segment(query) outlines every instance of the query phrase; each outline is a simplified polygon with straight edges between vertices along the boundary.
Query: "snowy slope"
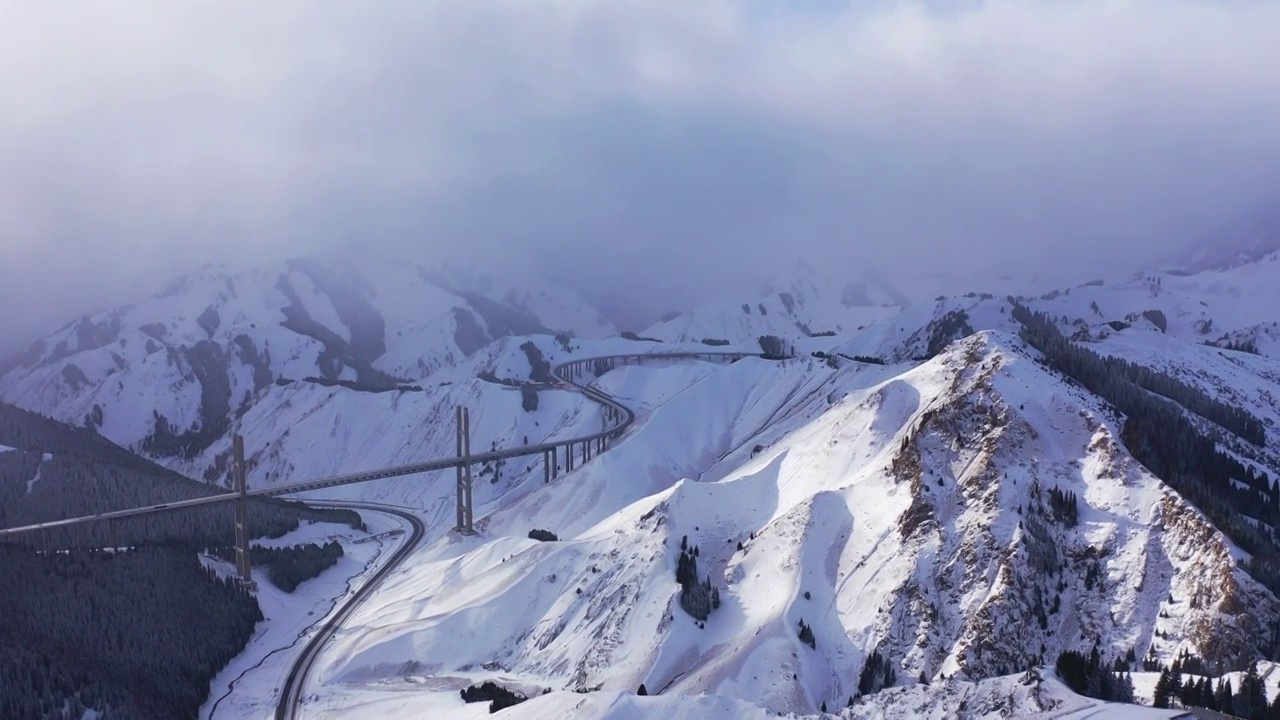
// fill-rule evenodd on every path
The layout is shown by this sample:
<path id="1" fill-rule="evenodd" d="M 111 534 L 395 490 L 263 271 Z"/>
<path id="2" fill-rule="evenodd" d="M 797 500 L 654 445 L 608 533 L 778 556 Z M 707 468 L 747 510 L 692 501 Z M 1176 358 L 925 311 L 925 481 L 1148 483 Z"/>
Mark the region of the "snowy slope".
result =
<path id="1" fill-rule="evenodd" d="M 764 720 L 768 718 L 838 718 L 850 720 L 907 720 L 917 718 L 936 720 L 970 720 L 1013 717 L 1042 720 L 1152 720 L 1182 716 L 1182 712 L 1100 702 L 1076 695 L 1056 680 L 1045 680 L 1037 686 L 1024 686 L 1018 676 L 971 682 L 952 680 L 926 688 L 911 687 L 876 695 L 850 708 L 829 708 L 830 714 L 814 715 L 774 713 L 730 697 L 711 695 L 694 697 L 675 695 L 641 697 L 627 691 L 610 690 L 586 694 L 559 692 L 537 695 L 527 702 L 496 716 L 536 720 L 647 720 L 654 717 L 675 720 Z M 360 696 L 339 691 L 337 698 L 322 698 L 317 701 L 334 720 L 372 716 L 392 720 L 421 717 L 425 709 L 432 717 L 447 720 L 484 717 L 484 704 L 465 706 L 456 693 L 437 690 L 423 677 L 421 691 L 399 695 L 390 693 L 368 698 L 354 709 L 343 710 Z"/>
<path id="2" fill-rule="evenodd" d="M 600 378 L 601 387 L 621 398 L 646 397 L 640 427 L 614 449 L 566 477 L 499 504 L 479 520 L 477 538 L 442 537 L 430 545 L 359 614 L 317 667 L 318 690 L 334 713 L 345 697 L 354 705 L 458 688 L 487 677 L 556 690 L 632 690 L 640 685 L 673 696 L 724 695 L 772 712 L 812 712 L 855 694 L 859 671 L 873 649 L 890 659 L 902 678 L 993 674 L 1098 642 L 1109 656 L 1153 644 L 1164 659 L 1184 648 L 1208 657 L 1228 657 L 1258 641 L 1259 629 L 1280 615 L 1280 602 L 1234 567 L 1231 546 L 1199 514 L 1131 459 L 1117 443 L 1118 429 L 1106 408 L 1035 364 L 1011 335 L 978 335 L 919 366 L 850 365 L 836 371 L 819 362 L 745 360 L 726 367 L 697 363 L 621 368 Z M 699 569 L 719 587 L 724 603 L 701 628 L 678 606 L 674 571 L 682 539 L 700 548 Z M 1053 486 L 1078 494 L 1081 524 L 1066 528 L 1048 512 L 1046 494 Z M 562 542 L 541 544 L 525 537 L 533 527 L 556 531 Z M 802 619 L 814 629 L 816 649 L 800 643 L 795 629 Z"/>
<path id="3" fill-rule="evenodd" d="M 599 340 L 572 339 L 568 352 L 554 336 L 502 338 L 457 365 L 441 369 L 407 389 L 380 393 L 355 392 L 346 388 L 300 383 L 269 387 L 251 409 L 231 422 L 229 430 L 245 437 L 250 487 L 263 487 L 412 463 L 455 454 L 454 408 L 462 405 L 470 410 L 473 450 L 543 443 L 549 439 L 589 434 L 604 427 L 599 407 L 577 393 L 536 384 L 525 345 L 531 343 L 547 364 L 555 364 L 571 356 L 588 357 L 619 353 L 667 352 L 706 349 L 699 345 L 680 345 L 634 342 L 615 338 Z M 370 500 L 423 509 L 430 521 L 451 516 L 455 481 L 452 470 L 327 490 L 319 495 L 329 499 Z M 485 466 L 474 493 L 478 508 L 526 492 L 529 479 L 541 484 L 543 473 L 540 458 L 509 461 L 500 468 Z M 229 435 L 218 439 L 192 461 L 171 463 L 193 472 L 210 467 L 225 467 L 231 449 Z M 538 408 L 526 411 L 521 389 L 512 382 L 534 383 L 537 389 Z M 452 525 L 433 523 L 429 533 Z M 479 378 L 490 373 L 494 381 Z"/>
<path id="4" fill-rule="evenodd" d="M 997 718 L 1012 717 L 1040 720 L 1084 720 L 1140 720 L 1179 717 L 1184 713 L 1178 710 L 1163 710 L 1103 702 L 1077 695 L 1059 681 L 1051 670 L 1040 669 L 1041 680 L 1029 679 L 1025 675 L 1005 676 L 975 682 L 951 679 L 926 686 L 917 685 L 885 691 L 840 712 L 836 717 L 863 720 L 895 720 L 899 718 L 926 718 L 940 720 L 947 718 Z"/>
<path id="5" fill-rule="evenodd" d="M 406 384 L 467 360 L 499 337 L 548 331 L 546 322 L 524 311 L 478 295 L 459 296 L 427 280 L 423 271 L 407 263 L 370 256 L 357 259 L 293 261 L 283 266 L 238 272 L 209 266 L 179 279 L 163 292 L 139 304 L 77 321 L 0 366 L 0 397 L 22 407 L 77 425 L 93 426 L 112 441 L 183 467 L 223 437 L 228 425 L 263 401 L 277 398 L 279 387 L 314 378 L 380 390 Z M 298 389 L 293 395 L 325 395 L 319 387 Z M 584 311 L 557 315 L 555 321 L 576 321 Z M 570 332 L 601 330 L 591 322 Z M 202 476 L 208 465 L 193 470 Z"/>

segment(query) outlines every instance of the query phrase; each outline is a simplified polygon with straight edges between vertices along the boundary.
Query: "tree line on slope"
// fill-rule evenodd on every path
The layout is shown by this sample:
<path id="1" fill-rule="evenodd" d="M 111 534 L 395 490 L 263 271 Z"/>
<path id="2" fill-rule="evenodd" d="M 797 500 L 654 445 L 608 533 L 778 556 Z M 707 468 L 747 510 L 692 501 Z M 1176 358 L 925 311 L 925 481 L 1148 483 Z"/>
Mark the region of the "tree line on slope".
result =
<path id="1" fill-rule="evenodd" d="M 1041 352 L 1049 365 L 1104 399 L 1127 416 L 1121 432 L 1124 444 L 1137 460 L 1207 515 L 1216 526 L 1253 557 L 1243 564 L 1248 572 L 1274 592 L 1280 593 L 1280 538 L 1275 529 L 1280 526 L 1280 486 L 1219 449 L 1215 438 L 1209 437 L 1185 414 L 1183 407 L 1245 437 L 1249 442 L 1266 441 L 1257 419 L 1158 372 L 1102 356 L 1067 340 L 1048 317 L 1015 303 L 1013 317 L 1024 325 L 1022 338 Z"/>
<path id="2" fill-rule="evenodd" d="M 254 545 L 250 547 L 250 566 L 266 568 L 269 581 L 277 587 L 287 593 L 292 593 L 301 583 L 319 576 L 325 570 L 335 565 L 344 554 L 341 544 L 334 540 L 323 545 L 311 543 L 275 548 Z M 235 562 L 235 547 L 218 547 L 208 549 L 208 554 L 229 562 Z"/>
<path id="3" fill-rule="evenodd" d="M 54 717 L 83 717 L 85 708 L 95 710 L 101 720 L 195 718 L 208 696 L 210 680 L 245 647 L 262 615 L 254 598 L 232 581 L 203 568 L 193 553 L 171 548 L 149 547 L 123 552 L 71 551 L 42 554 L 22 547 L 0 546 L 0 576 L 7 579 L 4 616 L 0 623 L 0 717 L 18 720 L 43 720 Z"/>
<path id="4" fill-rule="evenodd" d="M 1127 672 L 1118 671 L 1122 661 L 1117 661 L 1114 665 L 1103 663 L 1098 646 L 1088 655 L 1075 651 L 1066 651 L 1061 653 L 1056 662 L 1056 670 L 1061 680 L 1076 693 L 1109 702 L 1126 703 L 1134 704 L 1135 700 L 1132 678 Z"/>
<path id="5" fill-rule="evenodd" d="M 233 584 L 213 578 L 198 565 L 196 550 L 205 547 L 234 543 L 233 505 L 225 503 L 202 508 L 168 512 L 116 522 L 116 538 L 120 546 L 139 546 L 131 552 L 111 553 L 82 550 L 37 555 L 29 546 L 104 548 L 111 540 L 106 522 L 21 537 L 0 545 L 0 574 L 11 586 L 0 622 L 0 718 L 83 717 L 82 708 L 110 709 L 105 718 L 193 717 L 208 694 L 208 680 L 242 649 L 260 615 L 255 600 Z M 0 453 L 0 527 L 203 496 L 222 491 L 195 482 L 133 455 L 97 435 L 0 403 L 0 444 L 22 449 Z M 295 503 L 256 500 L 249 503 L 249 523 L 252 536 L 278 536 L 297 527 L 301 519 L 343 522 L 363 528 L 357 512 L 318 510 Z"/>
<path id="6" fill-rule="evenodd" d="M 1230 679 L 1219 678 L 1215 685 L 1209 677 L 1189 675 L 1183 678 L 1184 670 L 1175 659 L 1172 668 L 1162 668 L 1153 693 L 1153 705 L 1158 708 L 1170 708 L 1178 705 L 1189 708 L 1198 707 L 1249 720 L 1280 720 L 1280 694 L 1275 698 L 1274 702 L 1268 703 L 1265 686 L 1257 671 L 1256 664 L 1251 664 L 1242 677 L 1239 690 L 1233 690 Z"/>
<path id="7" fill-rule="evenodd" d="M 1135 364 L 1124 359 L 1101 355 L 1078 346 L 1066 338 L 1046 314 L 1032 312 L 1026 306 L 1015 304 L 1012 317 L 1024 326 L 1023 337 L 1047 355 L 1058 369 L 1092 389 L 1097 384 L 1103 391 L 1097 393 L 1125 398 L 1129 395 L 1141 395 L 1130 390 L 1132 385 L 1169 399 L 1193 413 L 1222 427 L 1256 446 L 1266 446 L 1265 423 L 1246 411 L 1223 402 L 1194 387 L 1152 368 Z M 1132 405 L 1139 401 L 1128 399 L 1126 404 Z"/>

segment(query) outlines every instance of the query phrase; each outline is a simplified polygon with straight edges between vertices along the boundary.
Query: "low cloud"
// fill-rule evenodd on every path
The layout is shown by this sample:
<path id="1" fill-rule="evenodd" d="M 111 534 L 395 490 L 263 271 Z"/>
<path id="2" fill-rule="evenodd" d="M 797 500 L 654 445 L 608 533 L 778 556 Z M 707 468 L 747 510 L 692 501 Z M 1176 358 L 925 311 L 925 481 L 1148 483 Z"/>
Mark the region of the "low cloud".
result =
<path id="1" fill-rule="evenodd" d="M 919 287 L 1006 274 L 1072 278 L 1141 266 L 1270 195 L 1280 172 L 1280 5 L 1269 2 L 1160 1 L 847 3 L 706 0 L 698 3 L 567 0 L 533 4 L 504 0 L 340 6 L 282 0 L 245 9 L 214 2 L 139 2 L 128 5 L 13 3 L 0 37 L 0 287 L 4 337 L 25 339 L 57 322 L 160 286 L 174 273 L 210 260 L 251 264 L 353 244 L 422 259 L 501 256 L 539 264 L 599 294 L 623 288 L 637 316 L 746 285 L 798 258 L 849 276 L 869 265 Z"/>

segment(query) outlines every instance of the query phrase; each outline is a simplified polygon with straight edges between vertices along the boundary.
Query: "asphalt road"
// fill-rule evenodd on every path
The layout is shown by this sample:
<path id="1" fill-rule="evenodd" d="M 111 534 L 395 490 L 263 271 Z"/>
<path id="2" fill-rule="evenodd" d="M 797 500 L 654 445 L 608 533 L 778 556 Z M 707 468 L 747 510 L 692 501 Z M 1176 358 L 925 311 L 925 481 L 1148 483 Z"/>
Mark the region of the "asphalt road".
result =
<path id="1" fill-rule="evenodd" d="M 400 508 L 368 503 L 331 502 L 319 505 L 371 510 L 397 515 L 410 523 L 412 530 L 409 537 L 374 575 L 366 582 L 330 617 L 313 637 L 293 664 L 281 690 L 277 704 L 275 717 L 279 720 L 290 720 L 297 717 L 304 697 L 307 677 L 322 649 L 342 624 L 399 566 L 416 548 L 424 535 L 425 527 L 421 520 Z"/>

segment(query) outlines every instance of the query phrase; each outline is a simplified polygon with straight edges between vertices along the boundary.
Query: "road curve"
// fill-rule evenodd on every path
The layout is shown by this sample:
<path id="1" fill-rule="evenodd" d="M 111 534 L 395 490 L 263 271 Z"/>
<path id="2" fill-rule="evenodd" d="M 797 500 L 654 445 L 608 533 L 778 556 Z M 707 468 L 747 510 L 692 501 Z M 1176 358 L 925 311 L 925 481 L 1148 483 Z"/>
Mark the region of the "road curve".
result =
<path id="1" fill-rule="evenodd" d="M 351 596 L 324 624 L 306 646 L 293 664 L 281 689 L 275 712 L 275 720 L 291 720 L 296 717 L 304 695 L 307 677 L 322 649 L 341 625 L 417 547 L 425 532 L 425 527 L 420 519 L 397 507 L 368 503 L 336 502 L 325 502 L 318 505 L 372 510 L 396 515 L 408 521 L 412 528 L 411 536 L 403 543 L 380 569 Z"/>
<path id="2" fill-rule="evenodd" d="M 553 371 L 565 386 L 578 391 L 594 402 L 617 410 L 622 417 L 618 424 L 590 435 L 473 454 L 465 458 L 457 457 L 442 458 L 420 463 L 329 477 L 296 483 L 248 490 L 247 497 L 275 497 L 326 488 L 441 470 L 459 466 L 540 454 L 560 448 L 619 436 L 634 423 L 636 416 L 633 410 L 601 391 L 574 379 L 573 366 L 583 367 L 599 362 L 606 362 L 710 358 L 738 359 L 759 354 L 735 352 L 633 353 L 574 359 L 557 365 Z M 50 521 L 18 527 L 0 528 L 0 538 L 90 522 L 119 519 L 165 511 L 196 507 L 234 500 L 240 496 L 232 491 L 207 496 L 73 518 Z"/>

